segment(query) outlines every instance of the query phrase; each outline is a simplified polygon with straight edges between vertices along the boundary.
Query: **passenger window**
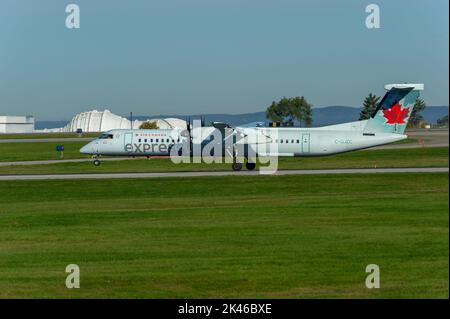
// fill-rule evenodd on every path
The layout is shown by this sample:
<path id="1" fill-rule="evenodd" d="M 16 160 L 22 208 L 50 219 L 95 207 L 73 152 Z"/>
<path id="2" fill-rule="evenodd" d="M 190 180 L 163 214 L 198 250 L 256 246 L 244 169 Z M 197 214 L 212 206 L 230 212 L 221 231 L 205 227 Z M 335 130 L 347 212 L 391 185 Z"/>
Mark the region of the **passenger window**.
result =
<path id="1" fill-rule="evenodd" d="M 153 142 L 153 139 L 150 139 L 150 142 Z"/>
<path id="2" fill-rule="evenodd" d="M 139 139 L 138 141 L 140 144 L 141 140 L 141 139 Z"/>
<path id="3" fill-rule="evenodd" d="M 283 143 L 283 140 L 281 138 L 280 143 Z"/>
<path id="4" fill-rule="evenodd" d="M 286 143 L 289 143 L 289 140 L 286 140 Z"/>
<path id="5" fill-rule="evenodd" d="M 301 143 L 300 142 L 297 138 L 297 144 Z"/>
<path id="6" fill-rule="evenodd" d="M 169 139 L 166 139 L 166 142 L 169 143 Z"/>
<path id="7" fill-rule="evenodd" d="M 157 144 L 159 141 L 159 139 L 156 139 Z"/>
<path id="8" fill-rule="evenodd" d="M 294 140 L 291 140 L 291 143 L 294 143 Z"/>
<path id="9" fill-rule="evenodd" d="M 147 139 L 144 139 L 144 142 L 147 143 Z"/>

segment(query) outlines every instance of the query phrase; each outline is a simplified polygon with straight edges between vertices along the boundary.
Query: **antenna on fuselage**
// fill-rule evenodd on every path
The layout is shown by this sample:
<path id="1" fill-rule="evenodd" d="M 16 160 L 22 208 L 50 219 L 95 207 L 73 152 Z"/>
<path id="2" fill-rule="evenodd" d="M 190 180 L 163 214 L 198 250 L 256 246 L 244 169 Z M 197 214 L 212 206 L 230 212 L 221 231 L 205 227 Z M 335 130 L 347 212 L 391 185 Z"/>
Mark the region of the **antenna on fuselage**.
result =
<path id="1" fill-rule="evenodd" d="M 205 117 L 203 116 L 201 116 L 201 127 L 204 127 L 205 125 Z"/>
<path id="2" fill-rule="evenodd" d="M 133 114 L 134 113 L 130 112 L 130 124 L 132 130 L 133 128 Z"/>
<path id="3" fill-rule="evenodd" d="M 193 148 L 193 138 L 192 134 L 191 119 L 189 115 L 187 118 L 187 129 L 189 141 L 189 150 L 190 154 L 192 154 Z"/>

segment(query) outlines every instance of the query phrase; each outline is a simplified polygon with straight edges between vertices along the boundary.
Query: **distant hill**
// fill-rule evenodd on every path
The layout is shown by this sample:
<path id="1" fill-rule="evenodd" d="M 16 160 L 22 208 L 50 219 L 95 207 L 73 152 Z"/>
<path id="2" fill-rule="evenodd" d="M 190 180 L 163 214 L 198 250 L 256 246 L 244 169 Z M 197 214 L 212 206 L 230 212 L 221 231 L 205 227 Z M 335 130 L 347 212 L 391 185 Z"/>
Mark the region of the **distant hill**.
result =
<path id="1" fill-rule="evenodd" d="M 358 120 L 360 111 L 359 108 L 344 106 L 330 106 L 326 107 L 319 107 L 313 108 L 313 126 L 319 126 L 343 123 Z M 201 114 L 190 115 L 191 119 L 198 119 L 204 115 L 206 123 L 217 121 L 225 122 L 234 126 L 254 122 L 268 122 L 265 116 L 265 112 L 254 112 L 256 113 L 233 114 Z M 432 123 L 436 123 L 437 119 L 449 114 L 449 106 L 428 106 L 422 114 L 427 122 Z M 36 129 L 64 127 L 68 122 L 67 121 L 36 121 Z M 165 118 L 172 117 L 186 119 L 187 115 L 149 115 L 147 116 L 135 116 L 136 119 L 143 120 L 151 118 Z"/>
<path id="2" fill-rule="evenodd" d="M 191 118 L 191 120 L 195 119 L 199 119 L 203 116 L 205 118 L 205 122 L 208 123 L 216 121 L 221 122 L 225 122 L 231 125 L 239 125 L 254 122 L 264 122 L 268 120 L 265 117 L 265 112 L 254 112 L 256 113 L 233 114 L 195 114 L 187 116 L 188 115 L 165 115 L 143 116 L 136 116 L 136 119 L 143 120 L 151 118 L 171 118 L 171 117 L 183 119 Z"/>
<path id="3" fill-rule="evenodd" d="M 312 113 L 313 115 L 313 126 L 319 126 L 352 121 L 357 120 L 359 116 L 359 109 L 351 107 L 339 106 L 328 106 L 330 107 L 314 108 Z M 198 114 L 190 115 L 190 119 L 198 119 L 202 116 L 205 118 L 205 122 L 208 123 L 215 121 L 225 122 L 233 126 L 238 125 L 255 122 L 267 122 L 265 112 L 254 112 L 256 113 L 232 114 L 203 114 L 203 115 Z M 143 120 L 150 118 L 165 118 L 172 117 L 185 119 L 188 117 L 184 115 L 159 115 L 155 116 L 137 116 L 136 119 Z"/>
<path id="4" fill-rule="evenodd" d="M 432 107 L 427 107 L 422 113 L 423 116 L 425 120 L 429 123 L 436 124 L 438 119 L 444 116 L 449 114 L 449 107 L 447 106 L 436 106 Z"/>
<path id="5" fill-rule="evenodd" d="M 64 127 L 67 123 L 68 125 L 69 120 L 63 121 L 65 120 L 51 121 L 40 121 L 36 120 L 35 123 L 35 129 L 55 128 L 57 128 Z"/>
<path id="6" fill-rule="evenodd" d="M 312 114 L 313 116 L 313 126 L 319 126 L 337 124 L 346 122 L 357 121 L 359 117 L 360 110 L 359 108 L 342 106 L 328 106 L 330 107 L 317 108 L 313 108 Z"/>

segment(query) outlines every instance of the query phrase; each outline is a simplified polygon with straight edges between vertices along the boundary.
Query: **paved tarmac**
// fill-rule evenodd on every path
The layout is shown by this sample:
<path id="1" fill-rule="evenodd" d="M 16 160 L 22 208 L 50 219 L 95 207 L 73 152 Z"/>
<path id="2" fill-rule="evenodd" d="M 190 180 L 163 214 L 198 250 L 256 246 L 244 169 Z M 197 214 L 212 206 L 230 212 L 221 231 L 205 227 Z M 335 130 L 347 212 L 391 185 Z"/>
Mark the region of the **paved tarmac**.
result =
<path id="1" fill-rule="evenodd" d="M 416 129 L 414 130 L 408 130 L 406 133 L 409 137 L 417 140 L 418 141 L 413 143 L 397 144 L 389 144 L 371 148 L 366 150 L 375 149 L 403 149 L 407 148 L 430 147 L 449 147 L 449 130 L 447 129 L 423 130 L 425 129 Z"/>
<path id="2" fill-rule="evenodd" d="M 237 172 L 231 171 L 177 172 L 145 173 L 115 173 L 93 174 L 65 174 L 43 175 L 0 175 L 0 181 L 17 180 L 59 180 L 64 179 L 68 180 L 87 179 L 116 179 L 139 178 L 183 177 L 194 177 L 217 176 L 255 176 L 260 175 L 260 171 L 241 171 Z M 320 174 L 359 174 L 382 173 L 449 173 L 449 167 L 435 167 L 433 168 L 395 168 L 361 169 L 331 169 L 309 170 L 279 170 L 273 175 L 311 175 Z"/>
<path id="3" fill-rule="evenodd" d="M 26 161 L 1 162 L 0 161 L 0 166 L 13 166 L 18 165 L 16 166 L 37 165 L 45 165 L 49 164 L 66 163 L 90 162 L 93 162 L 93 159 L 89 158 L 86 158 L 82 159 L 74 159 L 48 160 Z M 127 160 L 138 159 L 140 158 L 122 157 L 112 157 L 108 158 L 101 158 L 101 161 L 116 161 Z"/>

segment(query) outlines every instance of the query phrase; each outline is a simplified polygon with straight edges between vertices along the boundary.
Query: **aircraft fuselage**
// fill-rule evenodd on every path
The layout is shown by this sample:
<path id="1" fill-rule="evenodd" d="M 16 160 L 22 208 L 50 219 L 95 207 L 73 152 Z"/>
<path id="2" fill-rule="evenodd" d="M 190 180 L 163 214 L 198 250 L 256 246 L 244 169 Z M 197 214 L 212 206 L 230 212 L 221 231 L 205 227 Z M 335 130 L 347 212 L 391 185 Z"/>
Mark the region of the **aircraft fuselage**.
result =
<path id="1" fill-rule="evenodd" d="M 259 151 L 257 155 L 280 156 L 321 156 L 334 154 L 372 147 L 397 141 L 407 138 L 404 134 L 380 133 L 365 133 L 361 131 L 341 130 L 326 130 L 322 128 L 252 128 L 242 130 L 250 140 L 245 144 Z M 81 153 L 95 155 L 124 156 L 169 156 L 171 147 L 183 141 L 182 130 L 113 130 L 106 132 L 101 136 L 107 135 L 111 137 L 95 139 L 80 150 Z M 213 126 L 204 128 L 207 138 L 201 139 L 203 145 L 210 143 L 208 129 L 213 132 Z M 257 147 L 257 144 L 265 144 L 266 147 Z M 258 138 L 259 134 L 265 138 Z M 253 140 L 250 136 L 256 136 Z"/>

